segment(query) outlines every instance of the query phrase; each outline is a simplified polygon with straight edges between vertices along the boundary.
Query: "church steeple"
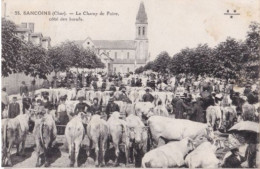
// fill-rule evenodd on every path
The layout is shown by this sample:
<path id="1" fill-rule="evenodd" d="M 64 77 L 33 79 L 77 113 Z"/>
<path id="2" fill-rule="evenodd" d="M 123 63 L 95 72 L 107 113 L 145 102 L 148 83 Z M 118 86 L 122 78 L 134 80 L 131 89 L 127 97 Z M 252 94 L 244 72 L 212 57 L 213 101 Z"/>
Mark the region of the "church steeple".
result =
<path id="1" fill-rule="evenodd" d="M 136 39 L 147 39 L 147 28 L 148 24 L 147 20 L 148 20 L 144 5 L 144 4 L 145 3 L 141 2 L 139 8 L 136 18 L 136 23 L 135 21 L 136 29 Z"/>
<path id="2" fill-rule="evenodd" d="M 147 20 L 147 15 L 145 9 L 144 4 L 145 3 L 141 2 L 139 8 L 136 18 L 136 24 L 147 24 L 148 23 Z"/>
<path id="3" fill-rule="evenodd" d="M 142 60 L 145 61 L 148 59 L 148 39 L 147 35 L 148 31 L 148 18 L 145 9 L 144 4 L 145 3 L 141 2 L 139 8 L 136 18 L 135 27 L 136 25 L 136 36 L 135 40 L 136 44 L 136 59 Z"/>

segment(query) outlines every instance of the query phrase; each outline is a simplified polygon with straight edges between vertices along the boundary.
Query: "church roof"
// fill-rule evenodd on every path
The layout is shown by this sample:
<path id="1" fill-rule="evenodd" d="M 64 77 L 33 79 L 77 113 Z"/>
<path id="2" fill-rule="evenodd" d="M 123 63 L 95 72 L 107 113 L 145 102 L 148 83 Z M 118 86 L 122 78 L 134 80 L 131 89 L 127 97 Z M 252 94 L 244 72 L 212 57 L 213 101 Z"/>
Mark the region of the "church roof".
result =
<path id="1" fill-rule="evenodd" d="M 139 23 L 143 24 L 141 23 L 146 24 L 148 23 L 147 20 L 148 19 L 147 16 L 145 9 L 144 4 L 145 3 L 141 2 L 139 8 L 138 13 L 136 18 L 136 22 L 137 24 Z"/>
<path id="2" fill-rule="evenodd" d="M 96 48 L 103 49 L 133 49 L 137 48 L 135 46 L 135 41 L 133 40 L 93 40 L 93 42 Z"/>

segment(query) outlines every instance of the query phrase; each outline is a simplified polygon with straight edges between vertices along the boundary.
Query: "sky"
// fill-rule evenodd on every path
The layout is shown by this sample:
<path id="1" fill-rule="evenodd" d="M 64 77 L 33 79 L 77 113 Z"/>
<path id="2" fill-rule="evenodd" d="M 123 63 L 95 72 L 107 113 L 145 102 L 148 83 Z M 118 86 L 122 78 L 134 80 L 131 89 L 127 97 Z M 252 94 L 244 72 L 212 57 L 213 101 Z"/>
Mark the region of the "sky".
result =
<path id="1" fill-rule="evenodd" d="M 212 47 L 223 41 L 229 36 L 241 40 L 245 39 L 246 34 L 249 25 L 251 21 L 259 21 L 260 17 L 259 0 L 159 0 L 143 0 L 148 18 L 148 28 L 149 50 L 151 58 L 154 59 L 161 51 L 167 51 L 172 56 L 176 53 L 187 47 L 196 47 L 197 45 L 206 43 Z M 6 3 L 6 10 L 7 18 L 18 24 L 22 22 L 35 22 L 35 32 L 42 32 L 44 36 L 50 36 L 52 40 L 52 46 L 60 43 L 66 40 L 83 40 L 89 37 L 95 40 L 134 40 L 135 36 L 135 22 L 140 0 L 48 0 L 2 0 L 2 4 Z M 48 21 L 53 16 L 35 15 L 15 15 L 15 11 L 20 11 L 21 14 L 24 11 L 57 11 L 61 12 L 74 13 L 72 17 L 77 18 L 75 11 L 81 12 L 85 11 L 99 13 L 102 11 L 106 14 L 107 11 L 120 14 L 117 16 L 79 16 L 85 21 Z M 223 14 L 228 10 L 232 13 L 235 9 L 240 15 L 233 16 L 232 20 L 229 16 Z M 2 17 L 4 11 L 2 6 Z"/>

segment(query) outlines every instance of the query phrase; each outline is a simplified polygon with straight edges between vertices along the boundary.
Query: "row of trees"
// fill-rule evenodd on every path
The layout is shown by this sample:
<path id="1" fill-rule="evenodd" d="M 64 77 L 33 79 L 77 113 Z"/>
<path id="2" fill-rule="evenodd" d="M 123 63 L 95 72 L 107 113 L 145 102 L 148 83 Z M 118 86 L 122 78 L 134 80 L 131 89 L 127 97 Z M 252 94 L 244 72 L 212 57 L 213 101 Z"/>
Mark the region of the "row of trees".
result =
<path id="1" fill-rule="evenodd" d="M 40 78 L 46 78 L 46 76 L 52 72 L 56 73 L 60 71 L 65 71 L 72 67 L 81 68 L 87 68 L 91 69 L 96 68 L 104 68 L 105 66 L 93 51 L 87 50 L 72 41 L 68 41 L 64 42 L 59 45 L 53 47 L 48 50 L 46 50 L 40 46 L 36 46 L 29 42 L 27 43 L 17 36 L 15 32 L 16 28 L 15 24 L 11 21 L 3 18 L 2 21 L 2 76 L 6 77 L 13 73 L 23 72 L 27 75 Z"/>
<path id="2" fill-rule="evenodd" d="M 148 70 L 152 70 L 159 73 L 171 73 L 175 75 L 182 73 L 196 75 L 194 76 L 203 75 L 208 75 L 214 77 L 229 79 L 235 79 L 237 80 L 242 78 L 247 79 L 254 79 L 258 78 L 259 70 L 260 48 L 260 27 L 258 23 L 252 22 L 249 27 L 245 41 L 239 41 L 233 38 L 228 37 L 225 41 L 220 43 L 215 47 L 211 48 L 206 44 L 201 44 L 194 48 L 188 48 L 184 49 L 177 53 L 171 58 L 167 52 L 161 52 L 154 61 L 148 62 L 144 67 L 140 67 L 134 72 L 139 73 Z"/>

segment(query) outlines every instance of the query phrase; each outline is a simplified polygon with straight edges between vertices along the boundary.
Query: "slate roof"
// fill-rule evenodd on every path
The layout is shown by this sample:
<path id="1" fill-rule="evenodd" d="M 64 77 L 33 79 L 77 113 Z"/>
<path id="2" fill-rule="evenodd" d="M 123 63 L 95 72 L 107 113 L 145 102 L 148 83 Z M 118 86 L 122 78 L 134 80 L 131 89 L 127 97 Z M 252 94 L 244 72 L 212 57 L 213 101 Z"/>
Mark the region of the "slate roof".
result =
<path id="1" fill-rule="evenodd" d="M 148 23 L 147 20 L 148 19 L 147 16 L 145 9 L 144 4 L 145 3 L 141 2 L 139 8 L 136 18 L 136 23 L 139 24 L 147 24 Z"/>

